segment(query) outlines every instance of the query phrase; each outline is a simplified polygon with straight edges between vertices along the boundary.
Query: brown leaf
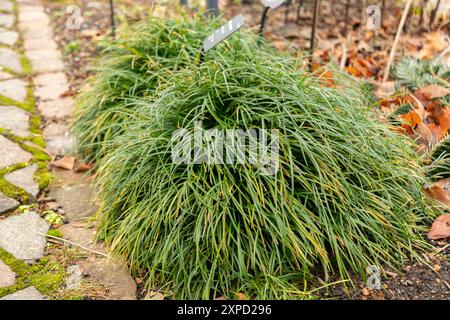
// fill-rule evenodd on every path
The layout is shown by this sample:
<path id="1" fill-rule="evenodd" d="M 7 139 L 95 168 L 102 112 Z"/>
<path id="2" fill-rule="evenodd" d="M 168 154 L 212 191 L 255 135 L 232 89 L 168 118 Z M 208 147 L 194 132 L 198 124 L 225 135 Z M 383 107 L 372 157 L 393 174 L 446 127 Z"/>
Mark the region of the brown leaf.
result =
<path id="1" fill-rule="evenodd" d="M 164 295 L 159 292 L 151 291 L 145 296 L 144 300 L 164 300 Z"/>
<path id="2" fill-rule="evenodd" d="M 421 88 L 414 93 L 418 96 L 423 95 L 429 99 L 435 99 L 442 98 L 448 95 L 450 95 L 450 90 L 444 87 L 437 84 L 431 84 Z"/>
<path id="3" fill-rule="evenodd" d="M 236 295 L 236 299 L 239 300 L 249 300 L 248 296 L 244 293 L 237 293 Z"/>
<path id="4" fill-rule="evenodd" d="M 370 295 L 370 290 L 368 288 L 364 288 L 362 289 L 362 293 L 365 297 L 366 296 Z"/>
<path id="5" fill-rule="evenodd" d="M 427 236 L 431 240 L 444 239 L 450 237 L 450 214 L 446 214 L 440 216 L 434 221 L 430 230 Z"/>
<path id="6" fill-rule="evenodd" d="M 75 160 L 75 164 L 73 168 L 73 171 L 77 173 L 84 172 L 91 170 L 93 166 L 91 165 L 93 164 L 88 164 L 81 162 L 77 160 L 76 162 Z"/>
<path id="7" fill-rule="evenodd" d="M 449 189 L 450 183 L 450 178 L 445 178 L 447 179 L 442 179 L 437 181 L 429 186 L 426 187 L 425 190 L 428 195 L 445 206 L 450 207 L 450 187 Z"/>
<path id="8" fill-rule="evenodd" d="M 69 170 L 73 170 L 75 164 L 76 158 L 72 156 L 66 156 L 64 157 L 59 159 L 51 162 L 50 165 L 56 167 L 63 169 Z"/>

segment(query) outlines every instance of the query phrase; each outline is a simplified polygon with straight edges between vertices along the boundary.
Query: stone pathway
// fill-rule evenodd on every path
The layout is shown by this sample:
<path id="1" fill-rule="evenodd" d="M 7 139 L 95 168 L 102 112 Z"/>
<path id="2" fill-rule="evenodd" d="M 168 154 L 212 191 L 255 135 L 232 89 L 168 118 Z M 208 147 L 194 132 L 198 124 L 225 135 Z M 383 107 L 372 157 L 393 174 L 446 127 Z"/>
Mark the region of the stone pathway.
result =
<path id="1" fill-rule="evenodd" d="M 109 299 L 136 299 L 136 284 L 129 275 L 124 262 L 116 263 L 105 257 L 109 251 L 101 244 L 95 243 L 93 230 L 87 228 L 85 219 L 96 213 L 97 207 L 92 200 L 94 192 L 88 179 L 84 175 L 53 170 L 56 180 L 48 187 L 48 165 L 52 159 L 72 153 L 74 140 L 69 131 L 73 100 L 61 96 L 69 89 L 60 53 L 54 40 L 51 25 L 43 7 L 37 0 L 0 0 L 0 300 L 42 300 L 48 298 L 40 288 L 51 287 L 50 283 L 39 283 L 35 278 L 26 280 L 28 274 L 34 272 L 42 276 L 45 270 L 39 270 L 46 262 L 49 246 L 47 234 L 53 222 L 45 220 L 42 211 L 17 209 L 22 205 L 35 202 L 52 204 L 55 210 L 64 216 L 65 223 L 60 230 L 65 239 L 89 249 L 83 253 L 89 257 L 67 267 L 66 275 L 67 279 L 66 290 L 77 289 L 77 281 L 82 275 L 105 287 Z M 100 257 L 92 251 L 101 253 Z M 61 289 L 60 283 L 55 289 Z M 122 261 L 117 257 L 114 261 Z"/>

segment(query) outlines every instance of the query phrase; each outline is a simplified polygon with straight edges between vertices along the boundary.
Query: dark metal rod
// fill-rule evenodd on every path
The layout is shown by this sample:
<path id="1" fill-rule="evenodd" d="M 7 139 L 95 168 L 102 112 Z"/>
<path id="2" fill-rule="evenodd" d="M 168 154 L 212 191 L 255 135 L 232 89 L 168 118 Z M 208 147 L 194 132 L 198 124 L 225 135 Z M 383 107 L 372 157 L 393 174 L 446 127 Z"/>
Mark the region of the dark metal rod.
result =
<path id="1" fill-rule="evenodd" d="M 269 11 L 269 7 L 265 7 L 261 18 L 260 27 L 259 33 L 263 36 L 263 33 L 266 19 L 268 11 Z"/>
<path id="2" fill-rule="evenodd" d="M 311 31 L 310 48 L 310 68 L 312 68 L 313 56 L 314 55 L 315 41 L 316 31 L 318 22 L 320 5 L 320 0 L 314 0 L 314 5 L 313 22 Z"/>
<path id="3" fill-rule="evenodd" d="M 115 38 L 116 34 L 116 30 L 115 19 L 114 5 L 113 0 L 109 0 L 110 10 L 111 28 L 111 33 L 113 38 Z"/>
<path id="4" fill-rule="evenodd" d="M 207 14 L 214 16 L 218 15 L 219 11 L 218 0 L 207 0 Z"/>

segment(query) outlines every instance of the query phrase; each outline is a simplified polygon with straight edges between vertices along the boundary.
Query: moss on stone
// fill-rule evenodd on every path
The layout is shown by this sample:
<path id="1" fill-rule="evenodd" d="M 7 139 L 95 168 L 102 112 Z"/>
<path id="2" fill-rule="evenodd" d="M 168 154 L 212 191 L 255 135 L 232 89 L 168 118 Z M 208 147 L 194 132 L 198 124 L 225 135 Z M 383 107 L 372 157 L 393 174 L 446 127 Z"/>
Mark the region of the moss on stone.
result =
<path id="1" fill-rule="evenodd" d="M 8 265 L 17 276 L 16 283 L 12 286 L 4 288 L 0 288 L 0 297 L 7 295 L 26 288 L 26 287 L 33 286 L 40 292 L 51 299 L 57 297 L 58 289 L 63 285 L 66 275 L 64 268 L 60 265 L 47 257 L 42 258 L 35 264 L 29 265 L 13 256 L 4 250 L 0 248 L 0 259 L 7 265 Z"/>

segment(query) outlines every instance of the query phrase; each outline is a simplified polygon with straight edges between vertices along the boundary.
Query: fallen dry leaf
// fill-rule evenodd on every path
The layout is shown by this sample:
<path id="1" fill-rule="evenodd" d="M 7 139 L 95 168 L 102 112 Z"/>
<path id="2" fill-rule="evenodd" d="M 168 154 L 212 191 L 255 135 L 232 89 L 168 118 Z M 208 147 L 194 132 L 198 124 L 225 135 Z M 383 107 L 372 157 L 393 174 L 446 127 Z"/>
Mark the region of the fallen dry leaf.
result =
<path id="1" fill-rule="evenodd" d="M 76 159 L 75 164 L 73 168 L 73 171 L 77 173 L 84 172 L 91 170 L 93 166 L 91 164 L 87 164 L 77 160 Z"/>
<path id="2" fill-rule="evenodd" d="M 51 162 L 50 165 L 59 168 L 69 170 L 73 170 L 75 164 L 76 158 L 73 156 L 66 156 Z"/>
<path id="3" fill-rule="evenodd" d="M 428 238 L 431 240 L 444 239 L 450 237 L 450 214 L 446 214 L 440 216 L 434 221 L 430 230 L 428 234 Z"/>
<path id="4" fill-rule="evenodd" d="M 370 290 L 368 288 L 364 288 L 362 289 L 362 293 L 365 297 L 366 296 L 370 295 Z"/>
<path id="5" fill-rule="evenodd" d="M 447 179 L 441 179 L 430 185 L 425 188 L 426 193 L 431 197 L 442 204 L 448 207 L 450 207 L 450 187 L 449 189 L 450 183 L 450 178 L 445 178 Z"/>
<path id="6" fill-rule="evenodd" d="M 151 291 L 145 296 L 144 300 L 164 300 L 164 296 L 159 292 Z"/>
<path id="7" fill-rule="evenodd" d="M 248 296 L 246 294 L 242 293 L 237 293 L 236 295 L 236 299 L 239 300 L 249 300 Z"/>
<path id="8" fill-rule="evenodd" d="M 423 95 L 429 99 L 435 99 L 442 98 L 448 95 L 450 95 L 450 90 L 444 87 L 437 84 L 431 84 L 417 90 L 414 95 L 418 96 Z"/>

